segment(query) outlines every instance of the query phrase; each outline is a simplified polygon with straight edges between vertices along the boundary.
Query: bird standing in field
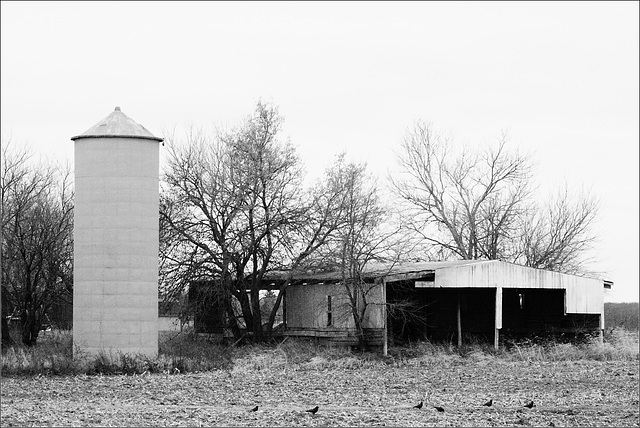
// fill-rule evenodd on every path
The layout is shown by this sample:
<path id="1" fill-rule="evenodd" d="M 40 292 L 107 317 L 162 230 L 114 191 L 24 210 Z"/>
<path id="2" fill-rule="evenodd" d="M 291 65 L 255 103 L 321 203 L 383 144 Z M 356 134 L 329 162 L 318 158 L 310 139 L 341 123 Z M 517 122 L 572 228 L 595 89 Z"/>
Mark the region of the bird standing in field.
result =
<path id="1" fill-rule="evenodd" d="M 439 412 L 443 412 L 446 410 L 442 407 L 438 406 L 434 406 L 435 409 Z"/>
<path id="2" fill-rule="evenodd" d="M 319 406 L 315 406 L 314 408 L 306 410 L 306 412 L 311 413 L 312 415 L 316 414 L 319 409 Z"/>
<path id="3" fill-rule="evenodd" d="M 253 412 L 259 411 L 258 410 L 258 408 L 260 407 L 256 406 L 248 411 Z"/>
<path id="4" fill-rule="evenodd" d="M 524 405 L 523 407 L 525 407 L 530 409 L 534 407 L 535 405 L 533 401 L 530 401 L 530 402 Z"/>
<path id="5" fill-rule="evenodd" d="M 423 401 L 420 402 L 420 403 L 412 407 L 419 410 L 420 409 L 423 407 Z"/>
<path id="6" fill-rule="evenodd" d="M 493 402 L 493 401 L 491 398 L 490 400 L 484 403 L 483 406 L 490 407 L 492 406 Z"/>

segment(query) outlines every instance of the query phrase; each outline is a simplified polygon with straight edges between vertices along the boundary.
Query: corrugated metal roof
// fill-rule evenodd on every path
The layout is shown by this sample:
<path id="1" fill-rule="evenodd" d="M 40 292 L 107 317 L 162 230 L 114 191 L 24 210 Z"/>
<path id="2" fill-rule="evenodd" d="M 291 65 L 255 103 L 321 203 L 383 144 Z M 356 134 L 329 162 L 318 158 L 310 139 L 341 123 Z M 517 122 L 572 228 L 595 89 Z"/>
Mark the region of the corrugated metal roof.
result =
<path id="1" fill-rule="evenodd" d="M 131 138 L 148 139 L 158 141 L 163 141 L 163 139 L 155 136 L 143 126 L 139 124 L 122 112 L 120 107 L 115 107 L 114 111 L 83 133 L 70 139 L 75 140 L 85 138 Z"/>
<path id="2" fill-rule="evenodd" d="M 437 271 L 446 272 L 452 272 L 452 269 L 460 268 L 466 271 L 488 272 L 493 270 L 508 271 L 515 271 L 529 276 L 539 274 L 543 275 L 547 273 L 558 276 L 574 277 L 578 279 L 592 280 L 597 278 L 586 278 L 579 276 L 565 274 L 517 265 L 512 263 L 493 260 L 451 260 L 445 261 L 410 262 L 391 264 L 370 264 L 364 272 L 364 277 L 368 280 L 384 279 L 386 281 L 411 280 L 419 279 Z M 293 273 L 292 280 L 312 283 L 319 282 L 335 282 L 341 280 L 341 273 L 337 271 L 309 271 L 303 272 L 299 271 Z M 267 275 L 267 279 L 281 280 L 287 277 L 286 272 L 271 272 Z M 466 287 L 480 286 L 474 283 L 479 279 L 464 281 Z M 604 280 L 596 279 L 601 282 Z M 488 285 L 479 285 L 485 287 Z M 612 282 L 607 281 L 610 285 Z"/>
<path id="3" fill-rule="evenodd" d="M 396 278 L 400 276 L 406 277 L 406 279 L 421 277 L 438 269 L 457 266 L 482 263 L 487 263 L 487 261 L 479 260 L 456 260 L 452 261 L 439 261 L 411 262 L 391 264 L 387 264 L 379 263 L 368 266 L 364 273 L 365 277 L 370 279 L 381 278 Z M 327 271 L 323 272 L 313 271 L 295 272 L 292 277 L 294 280 L 301 281 L 319 282 L 324 281 L 339 281 L 342 274 L 338 271 Z M 283 272 L 272 272 L 267 276 L 274 279 L 282 279 L 287 275 Z"/>
<path id="4" fill-rule="evenodd" d="M 414 262 L 400 263 L 392 265 L 387 265 L 383 264 L 373 265 L 368 269 L 365 272 L 367 276 L 376 277 L 390 277 L 400 275 L 404 275 L 409 277 L 418 275 L 422 275 L 428 272 L 432 272 L 444 268 L 483 263 L 487 263 L 487 261 L 481 260 L 450 260 L 448 261 L 436 261 Z"/>

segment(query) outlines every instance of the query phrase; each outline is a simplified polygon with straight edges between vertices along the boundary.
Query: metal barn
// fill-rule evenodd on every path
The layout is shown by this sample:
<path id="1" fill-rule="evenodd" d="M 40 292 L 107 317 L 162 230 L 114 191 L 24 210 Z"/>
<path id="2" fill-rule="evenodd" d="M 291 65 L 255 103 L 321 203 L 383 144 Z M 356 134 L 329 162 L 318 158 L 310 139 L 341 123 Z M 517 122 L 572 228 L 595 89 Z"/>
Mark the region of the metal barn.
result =
<path id="1" fill-rule="evenodd" d="M 501 333 L 518 336 L 540 333 L 581 332 L 601 332 L 604 328 L 604 290 L 613 286 L 611 281 L 566 274 L 521 266 L 506 262 L 472 260 L 405 263 L 390 267 L 378 266 L 365 273 L 365 280 L 371 288 L 365 330 L 370 345 L 381 346 L 385 354 L 388 342 L 396 338 L 413 339 L 448 340 L 460 344 L 469 337 L 490 341 L 498 348 Z M 309 337 L 333 343 L 356 344 L 355 325 L 346 308 L 344 286 L 340 284 L 340 274 L 336 272 L 296 274 L 285 293 L 284 304 L 285 335 Z"/>

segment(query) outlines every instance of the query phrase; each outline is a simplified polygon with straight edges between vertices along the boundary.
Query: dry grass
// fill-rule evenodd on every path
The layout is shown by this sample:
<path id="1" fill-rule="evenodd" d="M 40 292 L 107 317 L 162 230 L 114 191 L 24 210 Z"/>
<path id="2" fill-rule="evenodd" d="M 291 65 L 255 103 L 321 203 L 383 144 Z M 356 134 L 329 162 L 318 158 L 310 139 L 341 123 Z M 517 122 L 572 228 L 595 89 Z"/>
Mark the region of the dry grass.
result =
<path id="1" fill-rule="evenodd" d="M 28 375 L 45 373 L 60 374 L 75 373 L 77 368 L 77 362 L 73 358 L 72 332 L 69 330 L 54 330 L 41 333 L 37 346 L 30 348 L 20 345 L 13 346 L 8 349 L 3 349 L 1 360 L 0 372 L 4 375 L 11 374 L 23 374 Z"/>
<path id="2" fill-rule="evenodd" d="M 639 348 L 639 336 L 637 331 L 633 332 L 622 329 L 616 329 L 606 335 L 602 344 L 599 337 L 591 337 L 584 343 L 576 344 L 551 342 L 539 344 L 535 343 L 514 344 L 509 354 L 513 358 L 520 361 L 567 361 L 586 360 L 609 361 L 627 361 L 638 360 Z"/>
<path id="3" fill-rule="evenodd" d="M 551 341 L 540 343 L 531 340 L 514 343 L 497 351 L 485 343 L 466 344 L 459 348 L 451 344 L 435 344 L 427 342 L 419 342 L 410 346 L 390 348 L 388 359 L 376 353 L 353 353 L 348 348 L 320 346 L 311 341 L 287 339 L 277 345 L 248 345 L 237 347 L 226 347 L 207 339 L 199 338 L 188 332 L 161 335 L 158 358 L 118 353 L 104 354 L 90 358 L 78 352 L 74 356 L 71 331 L 58 331 L 46 332 L 34 348 L 15 346 L 3 351 L 1 359 L 1 372 L 3 376 L 20 375 L 51 374 L 55 375 L 94 374 L 184 373 L 217 370 L 230 370 L 234 373 L 254 371 L 318 370 L 339 369 L 362 369 L 388 366 L 403 367 L 429 366 L 435 361 L 457 361 L 463 359 L 489 362 L 497 359 L 506 361 L 548 362 L 590 360 L 601 361 L 638 361 L 638 332 L 616 329 L 605 336 L 604 344 L 597 337 L 580 344 L 562 343 Z"/>

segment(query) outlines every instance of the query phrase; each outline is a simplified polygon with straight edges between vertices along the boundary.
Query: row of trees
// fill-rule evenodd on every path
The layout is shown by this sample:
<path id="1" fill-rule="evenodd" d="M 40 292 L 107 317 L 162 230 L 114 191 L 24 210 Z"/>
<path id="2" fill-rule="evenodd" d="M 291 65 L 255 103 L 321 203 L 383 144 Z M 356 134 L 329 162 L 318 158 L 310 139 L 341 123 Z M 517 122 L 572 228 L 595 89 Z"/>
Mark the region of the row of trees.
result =
<path id="1" fill-rule="evenodd" d="M 41 327 L 52 307 L 62 301 L 71 302 L 72 297 L 73 251 L 72 233 L 73 229 L 73 195 L 69 168 L 57 168 L 52 165 L 35 163 L 29 151 L 23 148 L 15 149 L 9 140 L 2 144 L 2 161 L 0 182 L 2 239 L 1 248 L 1 291 L 0 298 L 2 306 L 2 345 L 10 345 L 12 341 L 9 331 L 9 320 L 19 323 L 23 343 L 29 346 L 35 345 Z"/>
<path id="2" fill-rule="evenodd" d="M 304 167 L 293 145 L 280 137 L 283 121 L 275 106 L 259 102 L 254 112 L 235 129 L 211 135 L 193 130 L 184 138 L 166 137 L 167 158 L 161 178 L 160 215 L 160 292 L 167 300 L 183 295 L 193 281 L 212 281 L 219 306 L 224 309 L 229 328 L 239 340 L 247 330 L 256 342 L 270 337 L 283 294 L 296 270 L 323 269 L 340 272 L 345 295 L 361 337 L 371 289 L 362 274 L 373 263 L 386 262 L 388 266 L 404 260 L 458 259 L 498 259 L 540 268 L 579 274 L 589 273 L 586 255 L 594 240 L 593 226 L 597 216 L 598 202 L 586 193 L 574 195 L 566 190 L 540 203 L 535 192 L 531 157 L 509 150 L 507 137 L 481 149 L 459 148 L 424 122 L 418 122 L 406 134 L 397 160 L 401 171 L 388 180 L 397 200 L 383 201 L 378 181 L 367 171 L 366 165 L 347 161 L 341 154 L 313 185 L 304 187 Z M 61 173 L 53 167 L 34 166 L 27 152 L 11 152 L 5 143 L 2 152 L 2 330 L 5 340 L 7 314 L 19 314 L 25 344 L 34 344 L 44 316 L 56 300 L 72 296 L 72 222 L 73 198 L 68 171 Z M 285 279 L 277 284 L 275 301 L 269 298 L 268 319 L 264 321 L 260 292 L 271 287 L 267 273 L 279 271 Z"/>

